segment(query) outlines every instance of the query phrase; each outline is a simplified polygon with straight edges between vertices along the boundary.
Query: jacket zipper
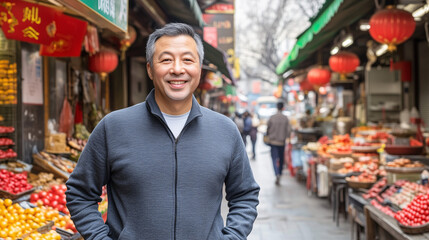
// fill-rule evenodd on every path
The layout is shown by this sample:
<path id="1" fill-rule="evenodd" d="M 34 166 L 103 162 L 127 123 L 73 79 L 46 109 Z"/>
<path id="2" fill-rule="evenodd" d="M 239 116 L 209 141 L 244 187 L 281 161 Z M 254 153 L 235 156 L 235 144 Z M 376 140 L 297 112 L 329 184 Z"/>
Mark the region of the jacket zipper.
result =
<path id="1" fill-rule="evenodd" d="M 176 240 L 176 233 L 177 215 L 177 186 L 178 170 L 177 151 L 177 147 L 178 137 L 175 141 L 175 148 L 174 146 L 175 152 L 175 195 L 174 193 L 175 201 L 175 207 L 174 224 L 174 240 Z M 180 137 L 180 134 L 179 135 Z"/>
<path id="2" fill-rule="evenodd" d="M 174 231 L 173 229 L 174 236 L 174 240 L 176 240 L 177 236 L 176 238 L 177 214 L 177 187 L 178 169 L 177 150 L 177 144 L 180 137 L 189 124 L 191 123 L 193 119 L 192 120 L 185 124 L 185 125 L 177 138 L 178 139 L 175 139 L 174 149 L 175 159 L 175 181 L 174 200 L 175 209 L 174 218 Z M 156 115 L 161 122 L 164 126 L 170 133 L 174 138 L 174 134 L 171 131 L 168 126 L 162 119 L 162 118 Z"/>

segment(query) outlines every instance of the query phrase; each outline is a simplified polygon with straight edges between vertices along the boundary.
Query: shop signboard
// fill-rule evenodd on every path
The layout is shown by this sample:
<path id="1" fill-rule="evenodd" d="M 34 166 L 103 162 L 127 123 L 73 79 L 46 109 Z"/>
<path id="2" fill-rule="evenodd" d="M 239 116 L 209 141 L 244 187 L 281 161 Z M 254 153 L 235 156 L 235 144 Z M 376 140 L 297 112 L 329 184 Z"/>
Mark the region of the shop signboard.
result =
<path id="1" fill-rule="evenodd" d="M 91 9 L 96 13 L 102 16 L 113 24 L 121 29 L 125 32 L 127 32 L 128 20 L 128 0 L 80 0 L 80 2 L 84 4 Z"/>
<path id="2" fill-rule="evenodd" d="M 209 28 L 210 27 L 217 29 L 217 47 L 224 51 L 228 54 L 228 62 L 233 65 L 233 59 L 235 55 L 234 50 L 234 14 L 218 14 L 203 14 L 203 18 Z M 212 29 L 210 28 L 207 30 L 212 31 Z M 206 32 L 206 26 L 204 30 Z"/>
<path id="3" fill-rule="evenodd" d="M 62 14 L 58 18 L 61 23 L 61 27 L 57 29 L 55 36 L 52 40 L 50 44 L 46 45 L 41 45 L 40 52 L 39 52 L 41 56 L 67 57 L 79 57 L 81 52 L 82 45 L 85 35 L 87 31 L 87 22 Z"/>
<path id="4" fill-rule="evenodd" d="M 82 43 L 86 32 L 87 22 L 65 15 L 63 13 L 52 8 L 37 4 L 30 3 L 19 0 L 0 0 L 0 24 L 6 38 L 32 43 L 41 44 L 41 55 L 63 57 L 75 57 L 80 56 Z"/>
<path id="5" fill-rule="evenodd" d="M 239 66 L 235 65 L 240 63 L 235 60 L 235 50 L 234 46 L 235 42 L 234 29 L 234 0 L 226 0 L 225 3 L 220 3 L 213 5 L 208 8 L 204 10 L 203 19 L 207 26 L 204 29 L 204 40 L 209 43 L 213 46 L 218 48 L 222 50 L 227 53 L 228 57 L 228 61 L 231 66 L 234 66 L 234 77 L 239 78 Z M 215 36 L 217 39 L 213 40 Z"/>
<path id="6" fill-rule="evenodd" d="M 37 4 L 30 3 L 19 0 L 0 0 L 0 21 L 1 27 L 5 35 L 8 39 L 12 39 L 39 44 L 49 44 L 54 36 L 57 27 L 55 21 L 56 16 L 60 15 L 62 13 L 49 7 L 48 7 Z"/>

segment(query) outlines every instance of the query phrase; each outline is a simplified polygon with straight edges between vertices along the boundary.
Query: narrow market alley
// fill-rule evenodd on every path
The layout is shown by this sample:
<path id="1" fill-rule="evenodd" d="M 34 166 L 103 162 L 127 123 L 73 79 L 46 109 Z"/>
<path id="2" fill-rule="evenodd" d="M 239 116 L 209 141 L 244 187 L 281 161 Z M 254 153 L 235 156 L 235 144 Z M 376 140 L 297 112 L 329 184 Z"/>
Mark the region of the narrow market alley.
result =
<path id="1" fill-rule="evenodd" d="M 340 224 L 338 228 L 333 221 L 333 215 L 328 199 L 314 196 L 308 196 L 304 182 L 299 182 L 295 177 L 291 177 L 288 171 L 283 171 L 280 186 L 276 186 L 272 166 L 270 154 L 270 148 L 262 142 L 262 134 L 258 138 L 256 149 L 257 155 L 256 160 L 250 160 L 254 175 L 261 188 L 258 209 L 258 216 L 254 225 L 252 233 L 248 237 L 249 240 L 310 240 L 314 239 L 321 240 L 337 240 L 351 239 L 351 229 L 349 221 L 344 219 L 343 215 L 341 215 Z M 247 149 L 249 156 L 252 154 L 249 143 Z M 224 204 L 224 213 L 226 210 L 226 204 Z"/>

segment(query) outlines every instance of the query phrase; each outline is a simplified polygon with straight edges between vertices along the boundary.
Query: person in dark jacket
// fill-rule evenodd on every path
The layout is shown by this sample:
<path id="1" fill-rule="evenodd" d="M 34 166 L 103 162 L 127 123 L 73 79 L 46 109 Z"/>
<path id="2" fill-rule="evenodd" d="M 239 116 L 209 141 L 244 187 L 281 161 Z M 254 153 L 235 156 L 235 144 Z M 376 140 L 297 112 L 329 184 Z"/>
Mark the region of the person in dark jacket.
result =
<path id="1" fill-rule="evenodd" d="M 204 54 L 201 39 L 189 25 L 178 23 L 168 24 L 151 34 L 147 44 L 147 71 L 155 86 L 144 102 L 109 114 L 101 120 L 92 133 L 73 172 L 68 179 L 66 195 L 67 205 L 77 229 L 86 240 L 98 239 L 193 240 L 246 239 L 251 230 L 257 214 L 259 187 L 255 181 L 249 163 L 243 142 L 236 126 L 231 119 L 199 105 L 193 94 L 199 82 Z M 97 210 L 103 185 L 107 185 L 108 206 L 106 223 Z M 221 215 L 222 191 L 224 184 L 229 210 L 225 225 Z"/>

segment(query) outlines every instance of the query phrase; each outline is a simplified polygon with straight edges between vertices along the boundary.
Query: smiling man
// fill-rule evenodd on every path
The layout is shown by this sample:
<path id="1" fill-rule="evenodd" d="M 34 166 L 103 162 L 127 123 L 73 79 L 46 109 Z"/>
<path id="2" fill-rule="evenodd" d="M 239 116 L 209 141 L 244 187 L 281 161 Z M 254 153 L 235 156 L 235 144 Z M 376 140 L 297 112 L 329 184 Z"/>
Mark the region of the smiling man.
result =
<path id="1" fill-rule="evenodd" d="M 241 136 L 235 124 L 225 116 L 200 106 L 192 94 L 199 83 L 204 55 L 203 47 L 200 37 L 187 24 L 173 23 L 167 25 L 151 34 L 146 47 L 147 71 L 155 87 L 148 96 L 145 102 L 108 114 L 93 131 L 75 169 L 67 182 L 67 204 L 77 229 L 86 239 L 154 239 L 195 240 L 246 239 L 251 230 L 257 214 L 259 187 L 254 179 Z M 108 201 L 107 221 L 104 223 L 98 210 L 102 185 L 107 185 Z M 225 224 L 221 215 L 222 189 L 224 185 L 229 208 L 229 212 Z"/>

